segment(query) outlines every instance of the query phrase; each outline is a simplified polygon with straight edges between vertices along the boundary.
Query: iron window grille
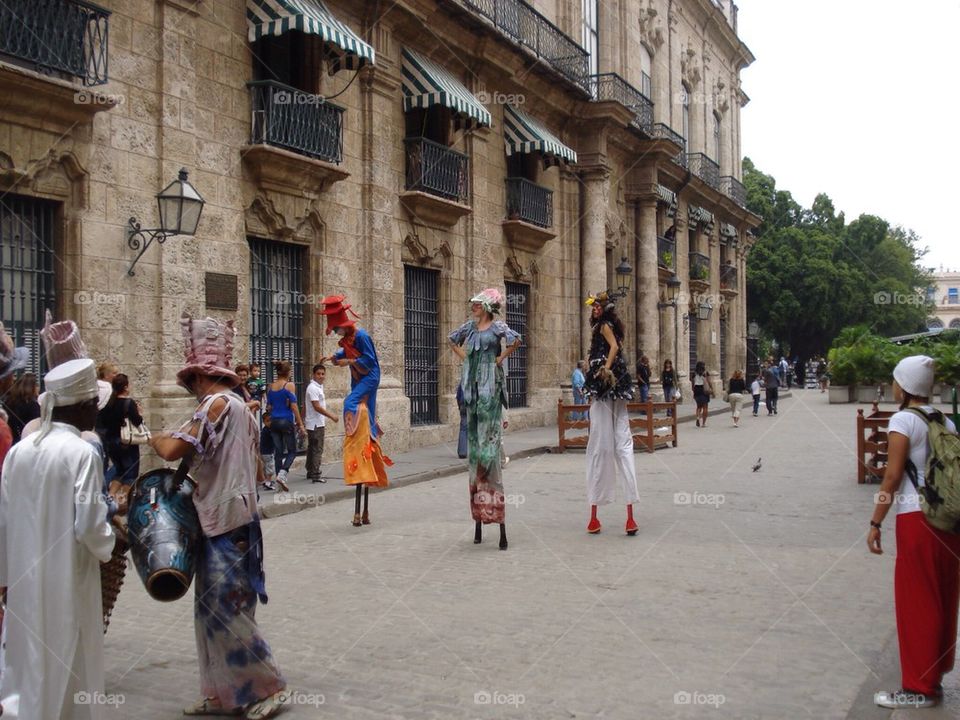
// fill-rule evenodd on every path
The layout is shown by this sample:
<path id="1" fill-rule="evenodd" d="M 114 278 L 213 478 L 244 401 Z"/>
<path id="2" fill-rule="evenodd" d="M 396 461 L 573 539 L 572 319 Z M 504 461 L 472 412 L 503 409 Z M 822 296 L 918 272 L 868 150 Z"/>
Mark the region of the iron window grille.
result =
<path id="1" fill-rule="evenodd" d="M 404 392 L 410 400 L 410 423 L 414 426 L 439 423 L 439 302 L 438 293 L 439 271 L 408 265 L 404 268 Z"/>
<path id="2" fill-rule="evenodd" d="M 507 360 L 507 376 L 506 380 L 509 407 L 526 407 L 528 403 L 528 346 L 530 286 L 526 284 L 506 282 L 506 313 L 505 318 L 508 326 L 523 338 L 523 342 Z"/>

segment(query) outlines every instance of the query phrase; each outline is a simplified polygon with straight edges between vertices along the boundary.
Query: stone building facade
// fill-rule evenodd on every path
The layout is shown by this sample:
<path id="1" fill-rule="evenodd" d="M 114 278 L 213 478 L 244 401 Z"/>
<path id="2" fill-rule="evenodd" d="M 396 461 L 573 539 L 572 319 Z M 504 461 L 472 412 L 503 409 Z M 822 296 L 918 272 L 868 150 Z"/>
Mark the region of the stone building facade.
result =
<path id="1" fill-rule="evenodd" d="M 389 452 L 455 436 L 457 363 L 444 338 L 468 316 L 468 297 L 488 285 L 507 290 L 507 320 L 522 329 L 526 343 L 509 364 L 513 427 L 540 425 L 554 418 L 561 387 L 590 342 L 584 296 L 606 288 L 629 287 L 619 306 L 629 329 L 627 350 L 633 362 L 642 350 L 656 368 L 670 356 L 683 376 L 695 357 L 727 374 L 746 363 L 745 259 L 758 218 L 746 210 L 740 163 L 740 70 L 754 59 L 736 33 L 736 6 L 715 0 L 406 0 L 393 4 L 325 0 L 102 0 L 102 12 L 86 3 L 7 0 L 1 21 L 39 28 L 41 43 L 0 46 L 0 176 L 0 317 L 23 341 L 35 344 L 44 308 L 77 320 L 93 355 L 116 360 L 128 375 L 154 429 L 171 425 L 193 405 L 173 380 L 182 360 L 181 312 L 236 320 L 236 359 L 293 359 L 302 382 L 314 360 L 336 349 L 316 311 L 324 294 L 345 292 L 378 344 L 383 374 L 379 406 Z M 205 204 L 196 236 L 174 236 L 151 244 L 129 274 L 137 251 L 128 244 L 130 220 L 157 227 L 157 194 L 184 167 Z M 341 398 L 348 385 L 344 370 L 329 372 L 327 398 Z M 615 270 L 630 266 L 628 281 Z"/>
<path id="2" fill-rule="evenodd" d="M 929 301 L 932 305 L 928 322 L 928 329 L 960 329 L 960 272 L 941 269 L 931 273 L 931 285 L 927 292 Z"/>

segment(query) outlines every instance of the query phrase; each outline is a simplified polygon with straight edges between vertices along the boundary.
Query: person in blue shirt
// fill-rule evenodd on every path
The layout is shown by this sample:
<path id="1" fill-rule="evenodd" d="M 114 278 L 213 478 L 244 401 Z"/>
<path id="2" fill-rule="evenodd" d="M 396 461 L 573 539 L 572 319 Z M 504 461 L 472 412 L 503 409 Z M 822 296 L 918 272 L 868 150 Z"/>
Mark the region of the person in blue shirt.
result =
<path id="1" fill-rule="evenodd" d="M 585 378 L 583 370 L 584 364 L 582 360 L 579 360 L 573 372 L 571 381 L 574 404 L 587 404 L 584 392 Z M 574 420 L 582 420 L 587 418 L 587 413 L 582 411 L 571 414 Z"/>

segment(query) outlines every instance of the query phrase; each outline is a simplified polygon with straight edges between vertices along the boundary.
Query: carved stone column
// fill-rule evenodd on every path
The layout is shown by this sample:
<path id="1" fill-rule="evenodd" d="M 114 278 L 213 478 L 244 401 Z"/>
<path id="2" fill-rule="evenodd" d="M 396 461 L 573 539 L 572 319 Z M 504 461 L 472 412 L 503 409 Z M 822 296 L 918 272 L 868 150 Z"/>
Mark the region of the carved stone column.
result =
<path id="1" fill-rule="evenodd" d="M 581 224 L 581 249 L 580 258 L 581 270 L 580 297 L 584 298 L 591 293 L 599 292 L 607 288 L 606 246 L 605 225 L 608 201 L 610 169 L 601 165 L 582 169 L 581 174 L 583 185 L 583 218 Z M 590 342 L 591 331 L 588 315 L 583 312 L 581 328 L 581 348 L 585 358 Z"/>
<path id="2" fill-rule="evenodd" d="M 636 272 L 637 294 L 636 317 L 636 339 L 637 355 L 644 354 L 648 356 L 652 368 L 657 366 L 659 361 L 657 304 L 659 300 L 659 279 L 657 265 L 657 202 L 655 198 L 644 198 L 637 201 L 636 206 L 637 265 Z"/>

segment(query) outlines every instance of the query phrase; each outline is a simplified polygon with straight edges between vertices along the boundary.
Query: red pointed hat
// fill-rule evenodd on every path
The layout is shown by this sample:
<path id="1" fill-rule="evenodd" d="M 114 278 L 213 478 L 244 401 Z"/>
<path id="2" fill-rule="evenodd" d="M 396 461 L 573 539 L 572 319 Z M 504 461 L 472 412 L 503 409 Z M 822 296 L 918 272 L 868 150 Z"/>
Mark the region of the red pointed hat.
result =
<path id="1" fill-rule="evenodd" d="M 359 320 L 359 316 L 351 309 L 351 305 L 345 302 L 346 298 L 344 295 L 333 295 L 325 297 L 322 301 L 323 308 L 317 312 L 327 316 L 327 323 L 326 334 L 329 335 L 333 333 L 337 327 L 353 326 L 355 323 L 348 315 L 348 313 Z"/>

